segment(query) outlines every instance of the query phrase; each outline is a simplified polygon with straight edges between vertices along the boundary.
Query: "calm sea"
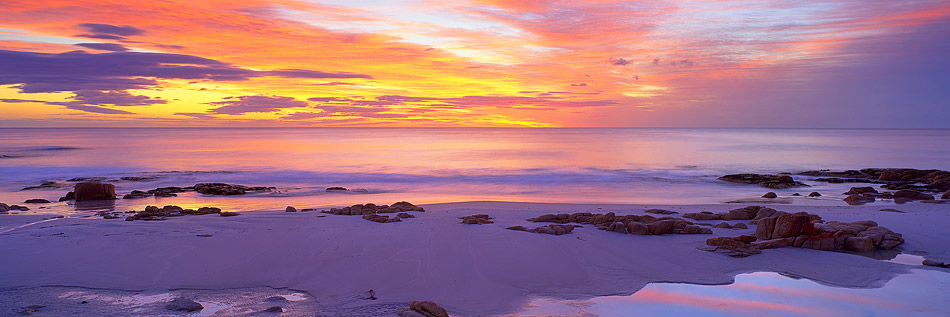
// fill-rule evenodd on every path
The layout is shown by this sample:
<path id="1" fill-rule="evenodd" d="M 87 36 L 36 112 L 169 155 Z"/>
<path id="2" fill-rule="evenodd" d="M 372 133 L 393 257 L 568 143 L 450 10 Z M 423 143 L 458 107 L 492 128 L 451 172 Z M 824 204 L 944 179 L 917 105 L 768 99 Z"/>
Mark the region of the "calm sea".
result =
<path id="1" fill-rule="evenodd" d="M 238 197 L 201 197 L 189 193 L 177 198 L 150 198 L 117 202 L 120 208 L 138 208 L 147 204 L 222 205 L 244 210 L 267 209 L 290 205 L 314 207 L 371 202 L 388 203 L 400 200 L 422 203 L 485 200 L 544 202 L 680 204 L 716 203 L 755 198 L 770 190 L 756 186 L 731 184 L 715 180 L 723 174 L 748 172 L 771 173 L 826 169 L 854 169 L 868 167 L 906 167 L 950 170 L 950 130 L 745 129 L 654 129 L 382 128 L 196 128 L 192 129 L 170 128 L 67 128 L 59 129 L 0 129 L 0 202 L 19 203 L 30 197 L 55 200 L 69 190 L 69 179 L 80 177 L 147 177 L 148 181 L 114 181 L 120 194 L 166 186 L 189 186 L 199 182 L 219 182 L 278 187 L 278 192 Z M 788 203 L 841 205 L 841 194 L 849 185 L 815 183 L 801 178 L 815 187 L 775 191 Z M 47 189 L 20 191 L 24 187 L 38 185 L 47 180 L 63 185 Z M 827 195 L 819 199 L 791 197 L 793 193 L 822 192 Z M 347 187 L 349 192 L 325 192 L 331 186 Z"/>

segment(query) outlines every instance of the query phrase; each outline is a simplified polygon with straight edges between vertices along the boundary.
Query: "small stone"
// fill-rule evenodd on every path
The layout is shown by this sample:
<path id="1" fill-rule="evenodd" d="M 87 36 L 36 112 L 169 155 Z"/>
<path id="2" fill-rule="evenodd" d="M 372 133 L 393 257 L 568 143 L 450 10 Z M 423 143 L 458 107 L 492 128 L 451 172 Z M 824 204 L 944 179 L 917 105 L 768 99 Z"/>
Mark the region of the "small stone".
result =
<path id="1" fill-rule="evenodd" d="M 772 192 L 768 192 L 761 197 L 764 198 L 776 198 L 778 197 L 776 193 Z"/>
<path id="2" fill-rule="evenodd" d="M 287 206 L 285 210 L 285 212 L 297 212 L 297 209 L 295 207 L 291 206 Z"/>
<path id="3" fill-rule="evenodd" d="M 808 194 L 808 197 L 818 197 L 823 196 L 818 192 L 812 192 Z"/>
<path id="4" fill-rule="evenodd" d="M 45 199 L 31 199 L 27 200 L 23 203 L 35 204 L 46 203 L 50 203 L 50 201 Z"/>
<path id="5" fill-rule="evenodd" d="M 220 215 L 222 217 L 228 217 L 237 216 L 241 214 L 237 212 L 221 212 Z"/>

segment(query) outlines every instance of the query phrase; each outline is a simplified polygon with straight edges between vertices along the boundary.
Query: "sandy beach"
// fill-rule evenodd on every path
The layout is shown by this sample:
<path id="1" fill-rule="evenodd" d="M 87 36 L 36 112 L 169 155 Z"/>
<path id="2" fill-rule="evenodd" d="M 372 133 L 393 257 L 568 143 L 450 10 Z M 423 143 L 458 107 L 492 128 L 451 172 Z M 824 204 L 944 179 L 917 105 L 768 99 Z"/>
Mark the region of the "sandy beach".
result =
<path id="1" fill-rule="evenodd" d="M 708 237 L 753 234 L 755 226 L 745 229 L 712 228 L 714 234 L 639 236 L 603 231 L 587 224 L 568 234 L 556 236 L 504 229 L 514 225 L 537 226 L 526 219 L 549 213 L 589 212 L 643 215 L 646 209 L 659 208 L 682 213 L 703 211 L 724 212 L 744 205 L 728 204 L 664 206 L 660 205 L 560 204 L 494 202 L 465 202 L 422 206 L 427 210 L 399 223 L 375 223 L 356 216 L 333 215 L 314 211 L 290 213 L 278 208 L 243 213 L 237 217 L 210 215 L 176 217 L 163 221 L 127 221 L 77 215 L 50 219 L 49 215 L 0 215 L 0 262 L 5 264 L 0 276 L 0 289 L 26 289 L 43 286 L 70 286 L 114 290 L 227 289 L 264 287 L 300 290 L 312 295 L 320 307 L 340 313 L 363 306 L 396 307 L 417 300 L 432 300 L 457 316 L 515 313 L 534 298 L 575 299 L 631 294 L 652 282 L 676 282 L 702 284 L 729 284 L 737 274 L 762 271 L 783 273 L 834 286 L 857 288 L 881 287 L 892 278 L 915 269 L 945 269 L 895 263 L 854 254 L 787 247 L 740 259 L 698 249 Z M 904 213 L 881 211 L 881 206 L 771 206 L 782 211 L 816 213 L 826 220 L 845 221 L 872 220 L 904 236 L 903 252 L 942 262 L 950 261 L 944 237 L 950 217 L 944 204 L 911 203 L 894 207 Z M 474 214 L 490 214 L 495 223 L 480 225 L 462 224 L 458 218 Z M 378 300 L 365 300 L 362 294 L 373 289 Z"/>

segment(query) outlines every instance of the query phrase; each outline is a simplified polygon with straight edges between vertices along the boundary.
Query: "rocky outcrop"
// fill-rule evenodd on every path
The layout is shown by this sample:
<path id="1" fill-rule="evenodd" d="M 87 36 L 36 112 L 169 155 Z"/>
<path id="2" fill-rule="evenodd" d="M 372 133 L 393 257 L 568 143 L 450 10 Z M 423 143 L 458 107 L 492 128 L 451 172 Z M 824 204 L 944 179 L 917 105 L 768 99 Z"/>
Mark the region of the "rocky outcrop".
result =
<path id="1" fill-rule="evenodd" d="M 851 170 L 842 172 L 824 171 L 812 171 L 800 173 L 798 175 L 815 176 L 836 177 L 831 179 L 826 179 L 820 178 L 815 181 L 844 182 L 884 183 L 883 188 L 894 190 L 898 190 L 907 189 L 921 192 L 938 193 L 944 192 L 950 190 L 950 172 L 938 170 L 924 170 L 901 168 L 867 168 L 859 170 Z M 837 179 L 837 177 L 846 177 L 846 179 Z"/>
<path id="2" fill-rule="evenodd" d="M 416 217 L 406 212 L 413 211 L 424 212 L 424 208 L 416 206 L 405 201 L 401 201 L 390 205 L 376 205 L 372 203 L 354 205 L 349 207 L 337 208 L 332 208 L 329 210 L 322 210 L 321 213 L 328 213 L 336 215 L 361 215 L 363 219 L 369 220 L 374 222 L 383 223 L 401 222 L 403 219 Z M 393 217 L 380 215 L 382 213 L 399 213 Z"/>
<path id="3" fill-rule="evenodd" d="M 388 205 L 376 205 L 372 203 L 354 205 L 349 207 L 337 208 L 332 208 L 329 210 L 322 210 L 321 213 L 328 213 L 336 215 L 367 215 L 385 213 L 394 213 L 414 211 L 425 212 L 424 208 L 416 206 L 410 203 L 403 201 Z"/>
<path id="4" fill-rule="evenodd" d="M 923 193 L 913 190 L 909 190 L 905 189 L 903 190 L 899 190 L 893 194 L 894 199 L 918 200 L 933 200 L 935 196 L 928 194 Z"/>
<path id="5" fill-rule="evenodd" d="M 242 185 L 219 183 L 199 183 L 194 186 L 194 190 L 201 194 L 212 195 L 242 195 L 248 192 L 258 192 L 271 191 L 277 189 L 274 187 L 250 187 Z"/>
<path id="6" fill-rule="evenodd" d="M 673 217 L 656 217 L 648 215 L 627 215 L 619 216 L 612 212 L 604 214 L 594 214 L 586 212 L 570 214 L 545 214 L 528 220 L 534 222 L 552 222 L 560 224 L 574 223 L 595 225 L 599 230 L 638 235 L 687 234 L 712 234 L 711 228 L 702 228 L 685 219 Z"/>
<path id="7" fill-rule="evenodd" d="M 718 178 L 719 180 L 736 183 L 749 184 L 756 184 L 767 188 L 778 189 L 797 187 L 808 187 L 808 185 L 794 180 L 791 176 L 787 175 L 749 174 L 734 174 L 730 175 L 726 175 Z"/>
<path id="8" fill-rule="evenodd" d="M 99 181 L 93 181 L 89 182 L 85 182 L 77 183 L 74 188 L 75 198 L 77 202 L 85 201 L 104 200 L 111 200 L 116 199 L 115 186 L 111 184 L 98 182 Z"/>
<path id="9" fill-rule="evenodd" d="M 742 257 L 759 253 L 764 249 L 788 247 L 794 247 L 828 251 L 842 251 L 867 252 L 877 250 L 887 250 L 892 249 L 904 242 L 902 236 L 872 221 L 859 221 L 847 223 L 834 221 L 822 222 L 821 218 L 817 215 L 801 212 L 792 214 L 785 213 L 775 216 L 763 218 L 757 221 L 755 236 L 721 237 L 707 239 L 705 250 L 721 252 L 737 257 Z"/>
<path id="10" fill-rule="evenodd" d="M 166 310 L 178 311 L 193 312 L 202 310 L 204 307 L 200 304 L 192 300 L 182 297 L 179 297 L 165 305 Z"/>
<path id="11" fill-rule="evenodd" d="M 649 213 L 665 215 L 673 214 L 677 214 L 678 212 L 660 209 L 649 209 L 644 211 L 645 213 Z"/>
<path id="12" fill-rule="evenodd" d="M 23 202 L 25 203 L 34 204 L 51 203 L 49 200 L 43 199 L 29 199 Z"/>
<path id="13" fill-rule="evenodd" d="M 478 225 L 495 223 L 490 219 L 494 219 L 489 216 L 490 215 L 484 214 L 475 214 L 477 215 L 465 216 L 460 218 L 463 224 L 474 224 Z"/>
<path id="14" fill-rule="evenodd" d="M 167 205 L 162 208 L 155 206 L 147 206 L 144 210 L 126 218 L 126 221 L 142 220 L 149 221 L 156 221 L 165 220 L 169 217 L 175 217 L 189 215 L 222 214 L 223 214 L 220 208 L 212 207 L 201 207 L 196 210 L 192 209 L 185 209 L 181 207 L 172 205 Z"/>
<path id="15" fill-rule="evenodd" d="M 329 187 L 324 190 L 328 192 L 337 191 L 346 191 L 349 189 L 342 187 Z"/>
<path id="16" fill-rule="evenodd" d="M 63 197 L 59 198 L 59 202 L 67 201 L 76 199 L 75 193 L 74 191 L 70 191 Z"/>
<path id="17" fill-rule="evenodd" d="M 701 221 L 718 220 L 747 220 L 760 219 L 782 213 L 774 209 L 761 206 L 750 206 L 742 208 L 730 210 L 728 213 L 718 213 L 718 214 L 706 211 L 697 213 L 687 213 L 683 215 L 683 217 Z"/>
<path id="18" fill-rule="evenodd" d="M 808 197 L 821 197 L 822 195 L 818 192 L 812 192 L 808 194 Z"/>
<path id="19" fill-rule="evenodd" d="M 166 187 L 158 188 L 146 191 L 133 190 L 132 192 L 123 196 L 123 199 L 131 199 L 151 197 L 151 196 L 158 197 L 177 197 L 177 193 L 188 192 L 196 190 L 194 186 L 188 187 L 178 187 L 172 186 L 170 187 Z"/>
<path id="20" fill-rule="evenodd" d="M 397 315 L 403 317 L 448 317 L 449 315 L 447 311 L 442 307 L 430 301 L 412 301 L 408 309 L 404 307 L 397 309 Z"/>
<path id="21" fill-rule="evenodd" d="M 550 225 L 541 226 L 534 228 L 529 229 L 523 226 L 512 226 L 505 229 L 509 230 L 522 231 L 555 235 L 561 235 L 566 234 L 572 232 L 575 227 L 582 227 L 575 225 L 549 224 Z"/>

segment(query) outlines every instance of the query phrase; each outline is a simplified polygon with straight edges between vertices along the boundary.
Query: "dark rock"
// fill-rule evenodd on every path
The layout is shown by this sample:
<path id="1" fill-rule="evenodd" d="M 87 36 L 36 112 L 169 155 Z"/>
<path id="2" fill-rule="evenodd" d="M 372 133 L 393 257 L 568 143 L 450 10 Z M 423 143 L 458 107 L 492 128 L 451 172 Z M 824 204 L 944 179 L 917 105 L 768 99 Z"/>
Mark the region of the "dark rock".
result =
<path id="1" fill-rule="evenodd" d="M 10 206 L 4 203 L 0 203 L 0 212 L 8 212 L 10 210 Z"/>
<path id="2" fill-rule="evenodd" d="M 415 216 L 408 213 L 398 213 L 396 216 L 399 218 L 415 218 Z"/>
<path id="3" fill-rule="evenodd" d="M 548 225 L 539 227 L 531 229 L 528 229 L 525 231 L 530 232 L 547 234 L 556 235 L 561 235 L 566 234 L 572 232 L 575 226 L 571 225 L 550 224 Z"/>
<path id="4" fill-rule="evenodd" d="M 485 214 L 475 214 L 477 215 L 465 216 L 460 218 L 464 224 L 474 224 L 478 225 L 483 224 L 488 224 L 495 223 L 490 219 L 492 219 L 489 215 Z"/>
<path id="5" fill-rule="evenodd" d="M 99 200 L 111 200 L 116 199 L 115 186 L 111 184 L 92 181 L 94 182 L 87 182 L 77 183 L 74 188 L 75 196 L 77 202 Z"/>
<path id="6" fill-rule="evenodd" d="M 528 229 L 523 226 L 513 226 L 505 228 L 509 230 L 522 231 L 528 231 L 526 230 Z"/>
<path id="7" fill-rule="evenodd" d="M 862 252 L 872 251 L 876 249 L 876 247 L 873 239 L 869 236 L 862 236 L 860 237 L 848 237 L 846 240 L 846 248 L 853 251 Z"/>
<path id="8" fill-rule="evenodd" d="M 264 310 L 264 312 L 283 312 L 283 311 L 282 307 L 278 306 L 273 306 Z"/>
<path id="9" fill-rule="evenodd" d="M 943 194 L 942 193 L 941 199 L 950 199 L 950 190 L 948 190 L 948 191 Z"/>
<path id="10" fill-rule="evenodd" d="M 893 194 L 894 198 L 901 198 L 913 200 L 932 200 L 935 198 L 931 195 L 922 193 L 917 191 L 911 190 L 899 190 Z"/>
<path id="11" fill-rule="evenodd" d="M 689 213 L 683 214 L 683 217 L 701 221 L 716 220 L 723 220 L 723 215 L 719 214 L 714 214 L 710 212 L 701 212 L 699 213 Z"/>
<path id="12" fill-rule="evenodd" d="M 922 265 L 929 266 L 941 267 L 945 267 L 945 264 L 941 262 L 932 260 L 931 260 L 926 259 L 922 261 Z"/>
<path id="13" fill-rule="evenodd" d="M 722 222 L 720 223 L 715 225 L 714 227 L 717 228 L 724 228 L 729 229 L 733 227 L 728 223 L 724 222 Z"/>
<path id="14" fill-rule="evenodd" d="M 288 206 L 285 208 L 285 212 L 297 212 L 297 209 L 295 207 L 291 206 Z"/>
<path id="15" fill-rule="evenodd" d="M 823 196 L 818 192 L 812 192 L 808 194 L 808 197 L 818 197 Z"/>
<path id="16" fill-rule="evenodd" d="M 182 297 L 180 297 L 170 302 L 165 306 L 167 310 L 180 311 L 193 312 L 202 310 L 204 307 L 200 304 L 192 300 Z"/>
<path id="17" fill-rule="evenodd" d="M 705 228 L 693 225 L 689 225 L 689 226 L 684 227 L 682 231 L 683 234 L 712 234 L 712 230 L 708 228 Z"/>
<path id="18" fill-rule="evenodd" d="M 18 311 L 17 312 L 22 315 L 32 315 L 37 312 L 38 312 L 43 308 L 48 307 L 44 305 L 31 305 L 22 308 Z"/>
<path id="19" fill-rule="evenodd" d="M 45 199 L 28 199 L 30 200 L 26 200 L 24 203 L 36 204 L 45 203 L 50 203 L 50 201 Z"/>
<path id="20" fill-rule="evenodd" d="M 74 191 L 70 191 L 63 197 L 59 198 L 60 203 L 61 202 L 65 201 L 74 200 L 76 199 L 75 193 Z"/>
<path id="21" fill-rule="evenodd" d="M 734 225 L 733 224 L 732 229 L 748 229 L 748 226 L 746 224 L 742 223 L 738 223 Z"/>
<path id="22" fill-rule="evenodd" d="M 657 214 L 662 214 L 666 215 L 671 214 L 677 214 L 677 212 L 673 211 L 664 210 L 660 209 L 650 209 L 643 212 Z"/>
<path id="23" fill-rule="evenodd" d="M 844 193 L 846 195 L 859 195 L 874 194 L 878 194 L 879 192 L 875 189 L 872 187 L 852 187 L 849 191 Z"/>
<path id="24" fill-rule="evenodd" d="M 199 183 L 194 186 L 194 190 L 201 194 L 212 195 L 242 195 L 248 192 L 256 192 L 271 191 L 277 189 L 274 187 L 250 187 L 242 185 L 219 183 Z"/>
<path id="25" fill-rule="evenodd" d="M 768 192 L 761 197 L 764 198 L 776 198 L 778 197 L 776 193 L 772 192 Z"/>
<path id="26" fill-rule="evenodd" d="M 675 228 L 675 221 L 669 220 L 664 220 L 646 224 L 651 235 L 655 235 L 672 234 Z"/>
<path id="27" fill-rule="evenodd" d="M 730 175 L 726 175 L 718 178 L 719 180 L 736 183 L 751 184 L 756 184 L 767 188 L 780 189 L 796 187 L 807 187 L 808 185 L 794 180 L 791 176 L 785 175 L 746 174 L 734 174 Z"/>
<path id="28" fill-rule="evenodd" d="M 430 301 L 414 301 L 410 303 L 410 308 L 415 311 L 423 314 L 427 316 L 438 317 L 447 317 L 449 316 L 446 310 L 442 307 Z"/>
<path id="29" fill-rule="evenodd" d="M 241 214 L 237 212 L 220 212 L 220 216 L 223 217 L 228 217 L 237 216 Z"/>
<path id="30" fill-rule="evenodd" d="M 346 191 L 349 189 L 342 187 L 330 187 L 326 188 L 327 193 L 328 192 L 335 191 Z"/>
<path id="31" fill-rule="evenodd" d="M 645 224 L 638 222 L 631 221 L 626 224 L 627 233 L 635 235 L 648 235 L 650 232 L 649 227 Z"/>
<path id="32" fill-rule="evenodd" d="M 858 195 L 850 195 L 842 200 L 846 202 L 850 205 L 857 205 L 872 202 L 876 201 L 874 200 L 876 199 L 872 196 Z"/>

